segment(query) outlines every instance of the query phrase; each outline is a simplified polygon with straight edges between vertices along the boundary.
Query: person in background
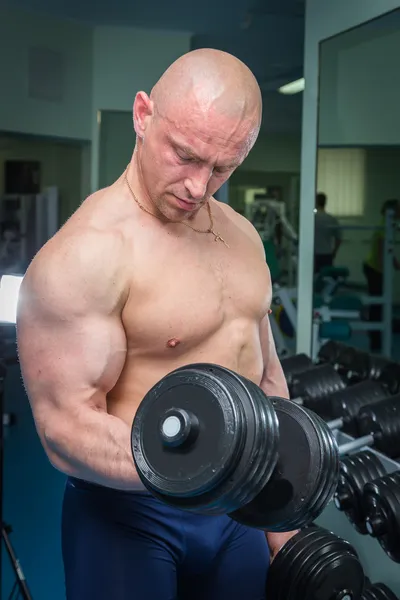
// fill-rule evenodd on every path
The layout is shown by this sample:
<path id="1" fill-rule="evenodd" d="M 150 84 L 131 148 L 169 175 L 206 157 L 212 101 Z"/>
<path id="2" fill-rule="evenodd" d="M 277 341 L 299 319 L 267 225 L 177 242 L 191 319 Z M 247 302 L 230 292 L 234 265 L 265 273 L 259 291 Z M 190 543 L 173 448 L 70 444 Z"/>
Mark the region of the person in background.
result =
<path id="1" fill-rule="evenodd" d="M 385 214 L 387 210 L 393 210 L 395 219 L 400 220 L 400 201 L 397 199 L 389 199 L 384 202 L 381 208 L 381 217 L 379 227 L 374 233 L 372 237 L 369 253 L 364 263 L 363 268 L 364 274 L 366 278 L 368 291 L 369 296 L 382 296 L 383 292 L 383 277 L 384 247 L 385 233 L 384 229 L 385 221 Z M 382 338 L 381 331 L 369 331 L 370 345 L 370 352 L 381 352 Z M 378 322 L 382 321 L 382 304 L 370 305 L 368 313 L 368 320 L 371 322 Z M 400 263 L 394 256 L 393 265 L 396 270 L 400 270 Z"/>
<path id="2" fill-rule="evenodd" d="M 314 270 L 317 275 L 323 267 L 332 266 L 342 240 L 340 226 L 338 220 L 326 211 L 327 195 L 319 192 L 316 196 L 315 227 L 314 251 L 315 255 Z"/>

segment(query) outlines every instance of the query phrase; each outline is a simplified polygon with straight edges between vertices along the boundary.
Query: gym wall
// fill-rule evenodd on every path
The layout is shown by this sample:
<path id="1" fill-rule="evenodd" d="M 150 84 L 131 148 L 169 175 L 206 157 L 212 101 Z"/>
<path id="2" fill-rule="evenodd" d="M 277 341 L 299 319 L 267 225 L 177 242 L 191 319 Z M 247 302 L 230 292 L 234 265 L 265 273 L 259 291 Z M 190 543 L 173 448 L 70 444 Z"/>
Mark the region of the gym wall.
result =
<path id="1" fill-rule="evenodd" d="M 398 72 L 398 59 L 400 44 L 400 17 L 395 13 L 391 18 L 390 26 L 393 30 L 388 30 L 375 22 L 337 37 L 322 45 L 321 50 L 320 95 L 319 145 L 361 146 L 376 145 L 398 145 L 400 137 L 400 115 L 398 109 L 400 102 L 400 80 L 393 75 Z"/>
<path id="2" fill-rule="evenodd" d="M 90 116 L 91 110 L 92 78 L 92 28 L 70 21 L 64 21 L 2 7 L 0 7 L 0 37 L 2 50 L 0 54 L 1 91 L 0 98 L 0 131 L 22 132 L 36 135 L 88 140 L 91 136 Z"/>
<path id="3" fill-rule="evenodd" d="M 59 188 L 60 208 L 60 226 L 70 216 L 82 200 L 82 185 L 81 187 L 84 153 L 88 151 L 85 146 L 77 142 L 65 142 L 18 135 L 0 135 L 0 194 L 4 194 L 4 164 L 6 160 L 36 160 L 41 162 L 41 178 L 42 188 L 55 185 Z"/>

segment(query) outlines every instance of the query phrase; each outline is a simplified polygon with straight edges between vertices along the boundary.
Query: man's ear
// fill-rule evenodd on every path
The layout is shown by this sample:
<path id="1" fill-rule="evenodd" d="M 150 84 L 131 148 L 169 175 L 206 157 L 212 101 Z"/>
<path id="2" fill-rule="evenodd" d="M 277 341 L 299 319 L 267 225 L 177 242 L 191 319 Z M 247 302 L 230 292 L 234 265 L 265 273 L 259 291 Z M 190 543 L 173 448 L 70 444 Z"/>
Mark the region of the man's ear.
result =
<path id="1" fill-rule="evenodd" d="M 143 138 L 151 118 L 153 114 L 153 108 L 154 110 L 153 102 L 145 92 L 138 92 L 135 98 L 133 109 L 133 119 L 135 132 L 138 137 Z"/>

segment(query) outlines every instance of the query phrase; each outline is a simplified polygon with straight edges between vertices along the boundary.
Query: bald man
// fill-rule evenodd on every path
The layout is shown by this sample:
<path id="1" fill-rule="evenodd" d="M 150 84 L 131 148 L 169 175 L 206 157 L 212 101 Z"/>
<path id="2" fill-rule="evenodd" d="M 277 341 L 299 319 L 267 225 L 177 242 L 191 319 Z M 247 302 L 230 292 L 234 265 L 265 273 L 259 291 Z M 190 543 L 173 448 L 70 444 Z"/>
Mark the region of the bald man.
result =
<path id="1" fill-rule="evenodd" d="M 289 397 L 273 341 L 268 316 L 271 299 L 271 282 L 261 241 L 252 225 L 231 208 L 214 200 L 213 195 L 247 156 L 258 136 L 262 109 L 259 86 L 249 69 L 232 55 L 212 50 L 198 50 L 182 56 L 166 71 L 149 95 L 141 91 L 136 95 L 133 111 L 136 145 L 128 168 L 114 184 L 89 196 L 32 262 L 22 283 L 17 323 L 18 345 L 22 373 L 40 439 L 51 463 L 68 476 L 63 506 L 62 541 L 67 600 L 171 600 L 175 599 L 234 600 L 262 600 L 270 558 L 291 534 L 264 535 L 261 531 L 244 527 L 226 516 L 214 517 L 189 514 L 164 505 L 143 489 L 135 469 L 130 447 L 131 423 L 141 399 L 155 383 L 178 366 L 199 361 L 216 363 L 232 369 L 258 384 L 267 394 Z"/>

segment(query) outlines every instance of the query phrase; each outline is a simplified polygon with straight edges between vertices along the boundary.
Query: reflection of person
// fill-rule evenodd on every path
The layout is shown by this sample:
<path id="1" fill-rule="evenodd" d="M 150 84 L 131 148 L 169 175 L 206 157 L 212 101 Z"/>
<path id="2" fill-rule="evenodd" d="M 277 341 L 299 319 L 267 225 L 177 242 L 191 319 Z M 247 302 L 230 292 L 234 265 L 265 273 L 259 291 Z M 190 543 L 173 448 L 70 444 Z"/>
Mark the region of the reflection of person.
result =
<path id="1" fill-rule="evenodd" d="M 18 273 L 20 271 L 21 255 L 21 241 L 18 223 L 11 221 L 6 221 L 1 223 L 0 230 L 1 234 L 0 243 L 0 273 L 3 274 L 14 272 Z"/>
<path id="2" fill-rule="evenodd" d="M 130 429 L 136 409 L 145 393 L 171 370 L 185 364 L 206 361 L 226 366 L 255 382 L 268 394 L 288 397 L 287 387 L 274 345 L 268 315 L 271 298 L 271 284 L 261 240 L 251 224 L 225 204 L 215 201 L 213 195 L 247 156 L 258 135 L 261 117 L 261 96 L 257 82 L 245 65 L 230 55 L 212 50 L 197 50 L 182 57 L 168 69 L 149 95 L 139 91 L 134 101 L 135 150 L 128 168 L 114 184 L 90 196 L 33 260 L 23 280 L 17 324 L 19 354 L 22 373 L 40 438 L 52 464 L 68 475 L 63 508 L 63 552 L 68 600 L 174 599 L 179 598 L 256 600 L 263 597 L 271 550 L 272 557 L 292 534 L 267 534 L 242 526 L 226 516 L 202 516 L 179 511 L 160 502 L 143 488 L 135 470 L 130 447 Z"/>
<path id="3" fill-rule="evenodd" d="M 367 282 L 368 294 L 371 296 L 382 296 L 383 292 L 383 274 L 384 252 L 384 245 L 385 233 L 384 229 L 385 223 L 385 212 L 388 210 L 393 210 L 395 219 L 400 219 L 400 201 L 396 199 L 391 199 L 384 202 L 381 209 L 381 218 L 379 228 L 374 233 L 372 237 L 369 253 L 363 265 L 364 272 Z M 381 346 L 382 336 L 380 331 L 369 331 L 370 345 L 371 352 L 381 352 Z M 372 322 L 381 322 L 383 313 L 381 304 L 369 305 L 368 316 L 368 320 Z M 400 270 L 400 263 L 394 256 L 393 265 L 396 270 Z"/>
<path id="4" fill-rule="evenodd" d="M 342 239 L 340 227 L 338 220 L 326 211 L 327 195 L 319 192 L 316 196 L 315 228 L 314 251 L 315 257 L 314 270 L 317 274 L 323 267 L 332 266 L 338 250 L 341 244 Z"/>

